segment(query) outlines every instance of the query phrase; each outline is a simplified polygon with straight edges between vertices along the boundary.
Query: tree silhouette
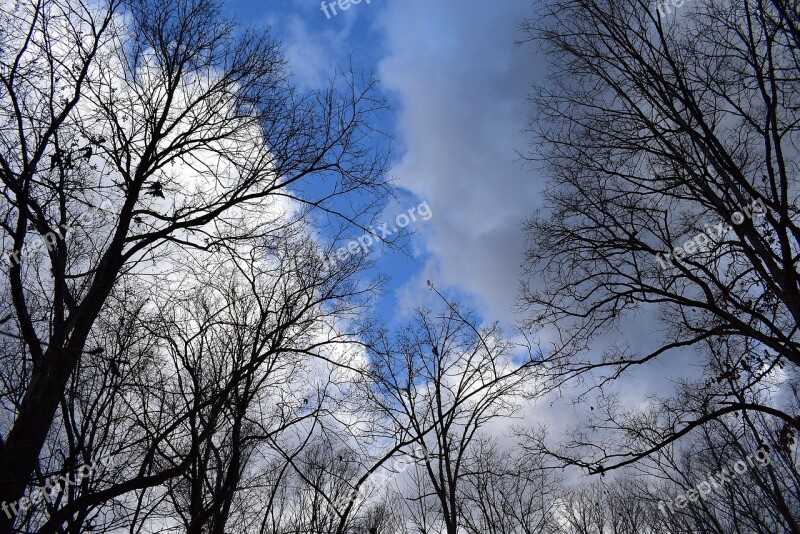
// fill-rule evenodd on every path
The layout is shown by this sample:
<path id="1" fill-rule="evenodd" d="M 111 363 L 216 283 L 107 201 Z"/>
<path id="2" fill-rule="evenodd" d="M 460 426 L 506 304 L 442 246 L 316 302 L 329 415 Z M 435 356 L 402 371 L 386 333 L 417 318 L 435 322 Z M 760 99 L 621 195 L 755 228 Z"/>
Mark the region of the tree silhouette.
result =
<path id="1" fill-rule="evenodd" d="M 527 36 L 540 43 L 553 65 L 548 78 L 531 96 L 538 112 L 531 128 L 539 151 L 530 155 L 550 177 L 544 209 L 528 221 L 527 275 L 523 300 L 530 313 L 529 327 L 551 330 L 548 338 L 557 340 L 547 350 L 553 387 L 577 377 L 594 377 L 600 389 L 633 368 L 655 360 L 665 361 L 678 351 L 695 351 L 703 375 L 693 387 L 700 393 L 655 423 L 662 437 L 642 448 L 609 449 L 595 443 L 582 449 L 589 457 L 562 456 L 596 472 L 631 463 L 724 414 L 748 410 L 779 418 L 787 428 L 797 428 L 798 405 L 773 403 L 757 392 L 776 378 L 774 370 L 786 366 L 794 378 L 799 364 L 800 276 L 796 267 L 800 250 L 800 213 L 797 202 L 798 83 L 797 10 L 788 2 L 693 2 L 662 17 L 656 5 L 645 0 L 558 0 L 544 4 L 539 18 L 526 23 Z M 638 354 L 613 336 L 642 317 L 652 321 L 654 347 Z M 605 423 L 626 435 L 620 412 Z"/>
<path id="2" fill-rule="evenodd" d="M 4 306 L 17 320 L 7 334 L 24 341 L 17 365 L 24 369 L 11 389 L 24 393 L 4 420 L 14 422 L 0 444 L 0 501 L 17 501 L 30 480 L 72 374 L 86 358 L 84 350 L 98 316 L 121 279 L 164 261 L 184 250 L 209 251 L 246 242 L 257 243 L 316 210 L 347 227 L 365 227 L 388 190 L 383 179 L 384 157 L 366 146 L 367 122 L 384 104 L 370 96 L 374 82 L 346 73 L 342 92 L 333 84 L 325 91 L 302 98 L 290 87 L 278 44 L 267 33 L 241 29 L 222 16 L 219 3 L 211 0 L 77 1 L 41 0 L 4 5 L 0 10 L 3 44 L 0 53 L 0 124 L 0 179 L 4 185 L 2 224 L 4 248 L 11 251 L 4 287 Z M 43 251 L 25 254 L 26 246 L 37 236 L 60 235 Z M 88 220 L 81 215 L 104 202 L 113 207 Z M 288 220 L 280 216 L 288 202 L 299 207 Z M 0 515 L 0 532 L 10 532 L 10 519 Z"/>

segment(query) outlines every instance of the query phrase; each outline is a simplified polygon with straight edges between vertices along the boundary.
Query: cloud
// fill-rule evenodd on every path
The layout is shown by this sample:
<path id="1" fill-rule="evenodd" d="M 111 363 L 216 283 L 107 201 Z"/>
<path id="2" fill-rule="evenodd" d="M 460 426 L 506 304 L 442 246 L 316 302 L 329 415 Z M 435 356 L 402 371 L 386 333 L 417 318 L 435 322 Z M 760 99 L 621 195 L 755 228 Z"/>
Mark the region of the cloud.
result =
<path id="1" fill-rule="evenodd" d="M 285 52 L 296 82 L 303 89 L 319 89 L 325 87 L 335 72 L 337 65 L 341 65 L 347 56 L 343 56 L 352 26 L 352 19 L 345 19 L 346 23 L 341 25 L 327 24 L 323 30 L 309 28 L 308 19 L 300 16 L 291 16 L 286 23 L 288 36 L 285 41 Z M 319 16 L 325 17 L 320 12 Z M 318 13 L 312 13 L 316 17 Z"/>
<path id="2" fill-rule="evenodd" d="M 526 2 L 487 4 L 482 2 L 446 0 L 433 4 L 419 0 L 390 4 L 382 13 L 382 26 L 385 32 L 387 53 L 378 68 L 385 88 L 394 93 L 399 102 L 397 133 L 402 156 L 393 169 L 400 186 L 429 201 L 435 215 L 421 235 L 430 254 L 424 274 L 440 287 L 466 291 L 489 319 L 510 320 L 517 291 L 523 245 L 520 221 L 538 206 L 540 180 L 520 163 L 516 152 L 528 143 L 524 131 L 530 109 L 524 96 L 537 73 L 532 47 L 517 47 L 518 27 L 529 9 Z M 415 280 L 411 292 L 424 291 L 424 285 Z"/>
<path id="3" fill-rule="evenodd" d="M 479 310 L 484 319 L 514 322 L 513 306 L 518 293 L 524 241 L 521 220 L 539 208 L 544 179 L 520 163 L 516 150 L 526 151 L 530 137 L 524 132 L 533 110 L 526 97 L 532 83 L 541 79 L 545 67 L 534 46 L 517 46 L 519 24 L 530 14 L 528 2 L 487 4 L 473 0 L 443 0 L 435 5 L 419 0 L 390 4 L 382 14 L 387 53 L 379 66 L 383 87 L 393 92 L 398 101 L 397 134 L 401 156 L 393 169 L 399 185 L 428 201 L 434 214 L 418 234 L 430 256 L 418 275 L 401 289 L 400 305 L 408 309 L 421 305 L 438 306 L 424 282 L 429 279 Z M 674 386 L 673 380 L 694 372 L 688 364 L 695 358 L 693 351 L 683 351 L 631 371 L 620 394 L 627 406 L 640 405 L 648 395 L 670 393 Z M 566 389 L 562 398 L 549 398 L 524 409 L 524 423 L 549 422 L 554 435 L 560 435 L 569 425 L 585 419 L 590 406 L 572 406 L 573 391 Z M 624 339 L 638 355 L 654 348 L 653 332 L 659 327 L 651 317 L 638 314 L 615 331 L 600 337 L 587 355 L 597 358 L 606 346 Z M 531 332 L 547 346 L 554 332 Z M 514 423 L 503 421 L 498 428 Z"/>

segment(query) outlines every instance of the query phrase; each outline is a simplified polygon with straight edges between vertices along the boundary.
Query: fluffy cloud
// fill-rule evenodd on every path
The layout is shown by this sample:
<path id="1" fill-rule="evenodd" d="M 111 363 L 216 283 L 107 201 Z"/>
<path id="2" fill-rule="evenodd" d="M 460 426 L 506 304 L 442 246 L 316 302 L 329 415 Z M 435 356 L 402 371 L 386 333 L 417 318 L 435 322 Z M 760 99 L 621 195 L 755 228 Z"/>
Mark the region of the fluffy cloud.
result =
<path id="1" fill-rule="evenodd" d="M 436 216 L 426 225 L 425 232 L 420 234 L 430 255 L 421 279 L 431 278 L 439 287 L 464 290 L 485 313 L 486 318 L 509 320 L 518 288 L 523 241 L 520 221 L 538 206 L 540 184 L 538 178 L 521 164 L 516 150 L 525 149 L 525 130 L 530 109 L 524 97 L 539 68 L 534 60 L 532 47 L 516 47 L 519 24 L 530 9 L 526 2 L 488 4 L 472 0 L 465 1 L 445 0 L 434 4 L 420 0 L 388 4 L 381 14 L 387 52 L 379 67 L 384 87 L 395 94 L 399 102 L 397 129 L 402 156 L 393 170 L 400 186 L 429 201 Z M 420 302 L 415 293 L 425 288 L 416 281 L 408 289 L 407 302 Z"/>

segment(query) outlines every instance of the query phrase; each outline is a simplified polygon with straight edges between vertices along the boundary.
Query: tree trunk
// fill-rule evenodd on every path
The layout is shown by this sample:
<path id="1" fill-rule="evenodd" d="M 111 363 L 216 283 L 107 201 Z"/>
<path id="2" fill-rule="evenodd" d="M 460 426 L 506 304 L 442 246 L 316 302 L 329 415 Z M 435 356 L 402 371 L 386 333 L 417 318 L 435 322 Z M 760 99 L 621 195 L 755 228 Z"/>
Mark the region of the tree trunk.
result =
<path id="1" fill-rule="evenodd" d="M 0 451 L 0 503 L 9 503 L 9 509 L 15 509 L 35 469 L 41 451 L 68 381 L 76 362 L 76 358 L 67 357 L 66 351 L 60 350 L 54 353 L 48 352 L 42 365 L 33 374 L 19 413 L 3 447 Z M 0 513 L 0 534 L 12 533 L 15 517 L 12 510 L 12 518 L 8 518 L 9 513 Z"/>

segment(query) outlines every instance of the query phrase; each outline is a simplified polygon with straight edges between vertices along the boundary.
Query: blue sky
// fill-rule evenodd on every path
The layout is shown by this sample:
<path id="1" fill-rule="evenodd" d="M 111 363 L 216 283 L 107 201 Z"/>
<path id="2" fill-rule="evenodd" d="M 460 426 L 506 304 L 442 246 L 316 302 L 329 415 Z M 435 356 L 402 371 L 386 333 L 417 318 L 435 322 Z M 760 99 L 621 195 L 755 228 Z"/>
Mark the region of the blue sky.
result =
<path id="1" fill-rule="evenodd" d="M 405 322 L 416 307 L 441 305 L 425 284 L 429 279 L 448 297 L 472 308 L 480 319 L 512 327 L 518 317 L 514 311 L 523 261 L 524 239 L 521 222 L 540 207 L 545 181 L 539 172 L 522 164 L 518 154 L 529 150 L 528 124 L 533 110 L 526 98 L 534 82 L 540 81 L 546 69 L 533 44 L 519 45 L 521 21 L 531 14 L 531 4 L 524 0 L 500 0 L 492 4 L 475 0 L 374 0 L 356 5 L 328 20 L 316 0 L 260 1 L 228 0 L 230 9 L 245 22 L 271 26 L 282 41 L 299 86 L 310 90 L 324 85 L 336 68 L 352 63 L 379 76 L 383 93 L 394 109 L 384 117 L 382 127 L 393 136 L 390 174 L 401 189 L 401 201 L 386 208 L 384 222 L 426 200 L 434 215 L 418 227 L 409 245 L 414 257 L 385 251 L 377 270 L 393 278 L 376 310 L 388 329 Z M 695 362 L 691 350 L 631 371 L 617 390 L 624 405 L 635 406 L 652 394 L 667 393 Z M 555 436 L 588 414 L 589 404 L 574 405 L 568 388 L 552 406 L 549 399 L 526 407 L 525 419 L 547 422 Z M 623 340 L 636 352 L 652 350 L 657 323 L 639 315 L 595 341 L 594 352 L 598 355 L 604 347 Z M 548 332 L 533 332 L 533 337 L 547 344 Z"/>
<path id="2" fill-rule="evenodd" d="M 271 27 L 283 46 L 298 86 L 303 89 L 321 88 L 335 71 L 351 61 L 358 69 L 376 74 L 381 80 L 380 89 L 393 109 L 382 118 L 380 127 L 392 135 L 391 175 L 400 189 L 400 201 L 389 204 L 381 220 L 389 220 L 425 200 L 434 212 L 431 219 L 418 225 L 409 247 L 413 257 L 385 251 L 377 269 L 393 278 L 377 310 L 388 325 L 402 320 L 417 306 L 434 302 L 424 283 L 429 279 L 450 296 L 479 310 L 484 319 L 512 322 L 524 243 L 519 222 L 538 206 L 540 183 L 532 170 L 522 166 L 516 151 L 526 149 L 527 137 L 524 131 L 529 113 L 525 95 L 538 73 L 533 46 L 517 46 L 520 22 L 529 14 L 530 4 L 516 0 L 489 4 L 475 0 L 374 0 L 360 3 L 327 19 L 318 0 L 226 0 L 227 10 L 244 23 Z"/>

